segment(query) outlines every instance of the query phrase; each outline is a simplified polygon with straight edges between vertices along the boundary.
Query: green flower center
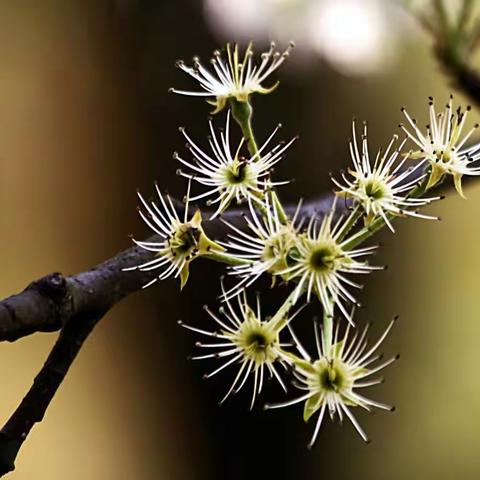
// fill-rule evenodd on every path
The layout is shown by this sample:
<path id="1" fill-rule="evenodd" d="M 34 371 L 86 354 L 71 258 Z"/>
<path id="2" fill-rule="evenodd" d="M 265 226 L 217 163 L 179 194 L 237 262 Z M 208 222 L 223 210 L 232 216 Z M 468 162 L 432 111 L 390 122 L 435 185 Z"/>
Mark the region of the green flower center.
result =
<path id="1" fill-rule="evenodd" d="M 319 272 L 330 270 L 332 270 L 334 266 L 334 262 L 337 256 L 335 249 L 329 246 L 324 246 L 317 249 L 312 252 L 309 259 L 309 263 L 312 269 Z"/>
<path id="2" fill-rule="evenodd" d="M 248 335 L 246 342 L 250 347 L 254 349 L 257 353 L 265 350 L 269 344 L 268 340 L 263 332 L 256 332 L 254 331 Z"/>
<path id="3" fill-rule="evenodd" d="M 274 238 L 267 243 L 266 242 L 262 256 L 263 260 L 269 260 L 273 259 L 277 257 L 280 249 L 280 240 L 276 238 Z"/>
<path id="4" fill-rule="evenodd" d="M 226 179 L 229 184 L 237 185 L 246 182 L 249 172 L 249 165 L 245 162 L 238 162 L 226 169 Z"/>
<path id="5" fill-rule="evenodd" d="M 197 245 L 201 234 L 200 230 L 188 224 L 182 224 L 177 230 L 171 238 L 170 237 L 169 243 L 171 247 L 176 253 L 181 254 L 187 254 L 191 252 Z"/>
<path id="6" fill-rule="evenodd" d="M 434 152 L 437 158 L 437 162 L 449 163 L 452 159 L 454 155 L 454 152 L 450 149 L 446 149 L 448 150 L 438 150 Z"/>
<path id="7" fill-rule="evenodd" d="M 383 199 L 386 195 L 385 186 L 380 182 L 372 180 L 368 180 L 364 186 L 365 193 L 370 199 L 375 200 Z"/>
<path id="8" fill-rule="evenodd" d="M 243 325 L 235 342 L 243 351 L 246 359 L 252 360 L 257 364 L 261 364 L 267 362 L 271 362 L 275 361 L 277 355 L 276 350 L 276 346 L 278 346 L 278 334 L 270 329 L 267 325 L 254 320 L 254 322 L 248 322 Z"/>
<path id="9" fill-rule="evenodd" d="M 295 241 L 294 234 L 286 227 L 273 236 L 267 241 L 266 241 L 264 249 L 262 253 L 262 260 L 267 261 L 273 261 L 271 266 L 268 272 L 272 273 L 285 268 L 289 265 L 291 248 Z"/>
<path id="10" fill-rule="evenodd" d="M 337 392 L 341 390 L 346 384 L 346 379 L 344 374 L 341 369 L 333 364 L 328 366 L 320 372 L 319 378 L 320 384 L 322 388 L 328 391 L 332 391 Z"/>

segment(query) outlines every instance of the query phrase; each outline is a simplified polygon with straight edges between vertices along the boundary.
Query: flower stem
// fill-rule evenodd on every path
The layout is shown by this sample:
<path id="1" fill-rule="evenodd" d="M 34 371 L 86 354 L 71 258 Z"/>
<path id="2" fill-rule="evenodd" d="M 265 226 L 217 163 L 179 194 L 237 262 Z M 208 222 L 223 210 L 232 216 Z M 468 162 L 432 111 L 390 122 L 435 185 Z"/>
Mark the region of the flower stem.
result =
<path id="1" fill-rule="evenodd" d="M 305 360 L 292 352 L 291 352 L 287 350 L 281 349 L 283 355 L 290 360 L 293 365 L 296 365 L 302 362 L 305 362 Z"/>
<path id="2" fill-rule="evenodd" d="M 255 157 L 255 161 L 260 160 L 260 155 L 253 131 L 252 124 L 253 109 L 248 100 L 245 102 L 240 102 L 235 99 L 231 99 L 230 103 L 233 117 L 239 125 L 242 131 L 243 136 L 247 144 L 248 149 L 251 156 Z M 279 219 L 283 224 L 286 224 L 288 220 L 287 216 L 275 190 L 272 190 L 272 198 L 278 211 Z"/>
<path id="3" fill-rule="evenodd" d="M 243 259 L 226 253 L 210 250 L 210 251 L 202 255 L 202 258 L 215 261 L 233 266 L 247 265 L 251 263 L 249 260 Z"/>
<path id="4" fill-rule="evenodd" d="M 352 250 L 385 226 L 385 222 L 382 217 L 377 217 L 374 221 L 367 226 L 362 228 L 345 243 L 341 245 L 342 250 L 347 251 Z M 389 219 L 394 217 L 387 214 Z"/>
<path id="5" fill-rule="evenodd" d="M 361 206 L 357 204 L 353 209 L 350 214 L 343 226 L 338 234 L 338 242 L 342 241 L 349 232 L 355 225 L 362 215 L 362 211 Z"/>
<path id="6" fill-rule="evenodd" d="M 324 355 L 328 355 L 330 351 L 330 347 L 332 346 L 333 332 L 333 320 L 332 316 L 327 314 L 324 311 L 323 322 L 322 348 Z"/>
<path id="7" fill-rule="evenodd" d="M 281 203 L 275 190 L 272 190 L 272 199 L 274 203 L 277 210 L 279 219 L 282 224 L 285 225 L 288 223 L 288 218 L 284 209 Z"/>
<path id="8" fill-rule="evenodd" d="M 282 305 L 271 319 L 270 322 L 277 332 L 281 331 L 288 323 L 289 321 L 288 313 L 290 309 L 293 305 L 293 301 L 296 295 L 296 290 L 294 289 L 289 295 Z"/>
<path id="9" fill-rule="evenodd" d="M 248 149 L 252 156 L 258 156 L 258 148 L 253 131 L 252 126 L 251 119 L 253 114 L 253 110 L 249 102 L 249 101 L 244 102 L 240 102 L 233 98 L 230 101 L 231 108 L 233 117 L 237 122 L 241 128 L 244 138 L 247 143 Z"/>

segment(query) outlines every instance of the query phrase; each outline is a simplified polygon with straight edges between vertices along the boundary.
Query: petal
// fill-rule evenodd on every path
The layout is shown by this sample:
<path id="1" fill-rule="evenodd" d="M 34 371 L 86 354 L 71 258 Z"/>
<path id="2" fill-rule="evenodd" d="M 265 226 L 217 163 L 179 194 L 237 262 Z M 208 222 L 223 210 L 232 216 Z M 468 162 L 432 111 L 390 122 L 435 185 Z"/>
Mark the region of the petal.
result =
<path id="1" fill-rule="evenodd" d="M 320 394 L 316 394 L 311 397 L 307 399 L 304 406 L 303 417 L 304 421 L 307 422 L 316 411 L 320 408 L 321 400 L 321 396 Z"/>
<path id="2" fill-rule="evenodd" d="M 272 87 L 267 87 L 267 88 L 259 86 L 255 89 L 257 93 L 264 94 L 268 94 L 272 92 L 279 86 L 280 82 L 278 81 L 271 86 Z"/>
<path id="3" fill-rule="evenodd" d="M 180 288 L 181 289 L 183 289 L 186 284 L 188 280 L 189 274 L 189 263 L 191 262 L 185 262 L 185 264 L 181 271 L 180 276 L 181 283 Z"/>
<path id="4" fill-rule="evenodd" d="M 453 174 L 453 177 L 455 188 L 458 193 L 462 198 L 466 199 L 466 197 L 463 192 L 461 181 L 462 175 L 462 174 L 457 172 Z"/>
<path id="5" fill-rule="evenodd" d="M 427 190 L 433 187 L 434 186 L 441 180 L 445 173 L 445 168 L 437 162 L 431 162 L 431 171 L 429 179 L 426 188 Z"/>
<path id="6" fill-rule="evenodd" d="M 218 113 L 223 110 L 226 104 L 227 100 L 227 98 L 225 97 L 216 97 L 216 101 L 215 102 L 211 101 L 206 101 L 211 104 L 215 106 L 215 109 L 210 113 L 213 115 L 217 114 Z"/>

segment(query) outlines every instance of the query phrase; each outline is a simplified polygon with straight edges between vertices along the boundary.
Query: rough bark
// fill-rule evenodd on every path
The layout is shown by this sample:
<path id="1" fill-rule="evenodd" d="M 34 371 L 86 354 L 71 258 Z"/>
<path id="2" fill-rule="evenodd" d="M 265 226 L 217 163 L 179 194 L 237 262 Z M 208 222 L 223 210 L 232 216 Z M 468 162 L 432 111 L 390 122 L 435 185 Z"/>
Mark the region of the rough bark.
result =
<path id="1" fill-rule="evenodd" d="M 153 253 L 134 246 L 122 252 L 90 270 L 67 277 L 58 272 L 50 274 L 29 284 L 22 292 L 0 301 L 0 341 L 13 341 L 36 332 L 49 332 L 61 329 L 59 337 L 42 368 L 37 375 L 25 397 L 0 431 L 0 477 L 14 469 L 17 453 L 34 425 L 42 420 L 49 405 L 84 342 L 95 326 L 112 307 L 123 298 L 139 290 L 155 276 L 155 271 L 143 272 L 138 270 L 123 272 L 124 268 L 144 263 L 153 257 Z M 333 195 L 327 195 L 317 201 L 307 203 L 303 206 L 301 214 L 310 216 L 315 213 L 321 217 L 332 205 Z M 221 238 L 225 236 L 227 228 L 221 221 L 205 221 L 205 231 L 213 238 Z M 229 222 L 239 226 L 244 224 L 243 210 L 233 210 L 223 215 Z M 158 236 L 152 236 L 148 240 L 155 241 Z M 286 210 L 292 212 L 296 207 L 290 207 Z M 200 266 L 195 262 L 193 268 Z"/>

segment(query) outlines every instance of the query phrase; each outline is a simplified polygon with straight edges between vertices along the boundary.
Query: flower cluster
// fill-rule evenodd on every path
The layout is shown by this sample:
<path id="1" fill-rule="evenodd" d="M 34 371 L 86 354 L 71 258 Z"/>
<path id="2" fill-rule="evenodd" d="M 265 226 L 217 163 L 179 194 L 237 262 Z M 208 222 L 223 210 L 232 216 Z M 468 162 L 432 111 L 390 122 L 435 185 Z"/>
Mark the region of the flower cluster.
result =
<path id="1" fill-rule="evenodd" d="M 368 348 L 367 329 L 355 334 L 354 310 L 360 304 L 353 292 L 364 287 L 358 277 L 384 268 L 369 263 L 368 259 L 379 248 L 368 240 L 384 226 L 392 231 L 397 218 L 437 219 L 418 210 L 442 198 L 428 192 L 446 177 L 452 176 L 458 193 L 463 196 L 461 180 L 464 175 L 480 175 L 480 146 L 466 146 L 478 125 L 463 134 L 469 108 L 454 110 L 451 98 L 443 112 L 437 114 L 430 99 L 430 122 L 423 132 L 403 108 L 408 125 L 399 125 L 406 136 L 401 141 L 395 133 L 385 148 L 372 155 L 369 150 L 366 122 L 359 136 L 354 121 L 349 149 L 351 164 L 347 171 L 332 179 L 336 189 L 334 199 L 315 204 L 299 202 L 293 209 L 282 204 L 276 187 L 288 183 L 272 181 L 273 170 L 295 139 L 269 147 L 279 127 L 258 147 L 253 133 L 251 96 L 256 93 L 269 93 L 277 84 L 267 89 L 261 85 L 285 60 L 292 46 L 279 54 L 273 46 L 256 61 L 250 44 L 240 61 L 238 46 L 226 46 L 226 57 L 215 51 L 211 72 L 196 58 L 192 68 L 179 61 L 178 66 L 199 83 L 201 91 L 194 92 L 172 89 L 175 93 L 205 97 L 215 106 L 215 113 L 226 110 L 224 130 L 219 130 L 209 121 L 208 150 L 201 148 L 184 129 L 179 129 L 187 142 L 187 155 L 175 153 L 174 158 L 186 168 L 177 172 L 189 181 L 184 205 L 177 205 L 157 188 L 159 203 L 145 200 L 140 194 L 140 215 L 155 236 L 146 241 L 134 241 L 140 248 L 145 262 L 125 270 L 140 270 L 148 285 L 171 276 L 181 278 L 181 288 L 186 284 L 190 263 L 199 257 L 228 264 L 227 276 L 221 282 L 220 307 L 217 311 L 204 307 L 217 329 L 211 330 L 181 322 L 183 327 L 203 337 L 196 345 L 203 352 L 191 358 L 221 362 L 205 376 L 211 377 L 231 367 L 237 369 L 221 403 L 249 383 L 253 385 L 250 408 L 262 393 L 265 377 L 274 378 L 285 393 L 287 379 L 303 393 L 298 398 L 266 405 L 267 409 L 303 403 L 304 421 L 318 415 L 309 447 L 315 443 L 325 415 L 349 419 L 365 442 L 368 437 L 354 416 L 353 409 L 392 408 L 359 393 L 361 389 L 374 386 L 383 380 L 371 377 L 394 361 L 397 356 L 381 363 L 377 351 L 392 327 L 393 321 L 374 345 Z M 255 307 L 250 306 L 247 289 L 262 276 L 270 277 L 272 288 L 284 283 L 289 289 L 289 295 L 271 316 L 264 316 L 258 294 Z M 318 358 L 312 359 L 293 330 L 292 323 L 315 297 L 314 307 L 321 313 L 323 324 L 314 328 Z M 211 222 L 224 224 L 229 232 L 224 240 L 212 241 L 204 232 L 200 210 L 191 213 L 190 203 L 204 200 Z M 232 144 L 231 127 L 235 121 L 243 135 L 238 143 Z M 191 184 L 203 186 L 203 191 L 191 195 Z M 293 311 L 301 298 L 305 301 Z M 230 208 L 241 205 L 243 210 Z"/>
<path id="2" fill-rule="evenodd" d="M 389 217 L 408 215 L 421 218 L 433 219 L 437 218 L 417 213 L 417 209 L 441 198 L 440 197 L 424 198 L 419 198 L 411 194 L 412 187 L 416 186 L 421 178 L 414 173 L 424 166 L 424 162 L 419 162 L 411 168 L 404 168 L 406 156 L 399 162 L 398 157 L 406 142 L 406 138 L 394 149 L 394 145 L 399 136 L 394 135 L 384 152 L 378 152 L 373 165 L 369 157 L 366 122 L 364 126 L 360 148 L 357 140 L 355 122 L 353 122 L 352 129 L 353 138 L 349 145 L 353 165 L 353 169 L 348 169 L 351 179 L 342 173 L 344 185 L 332 177 L 333 182 L 339 189 L 339 194 L 348 198 L 355 200 L 365 213 L 365 223 L 369 226 L 377 217 L 381 217 L 390 230 L 395 232 Z"/>

